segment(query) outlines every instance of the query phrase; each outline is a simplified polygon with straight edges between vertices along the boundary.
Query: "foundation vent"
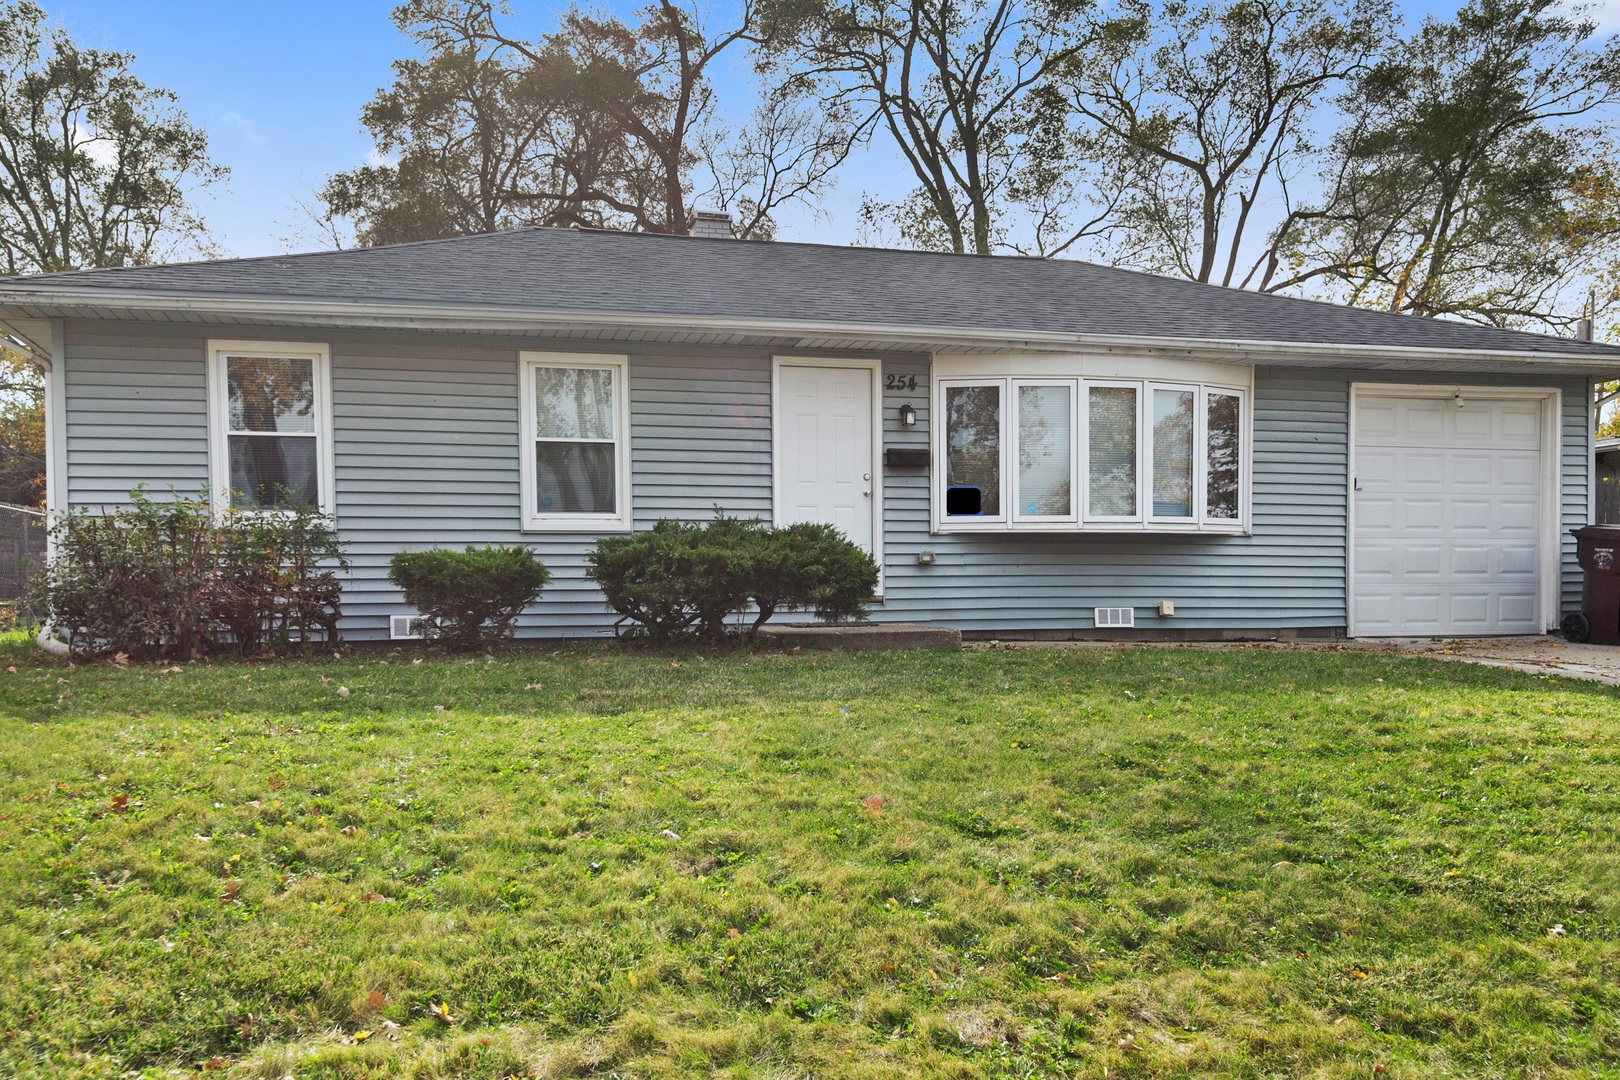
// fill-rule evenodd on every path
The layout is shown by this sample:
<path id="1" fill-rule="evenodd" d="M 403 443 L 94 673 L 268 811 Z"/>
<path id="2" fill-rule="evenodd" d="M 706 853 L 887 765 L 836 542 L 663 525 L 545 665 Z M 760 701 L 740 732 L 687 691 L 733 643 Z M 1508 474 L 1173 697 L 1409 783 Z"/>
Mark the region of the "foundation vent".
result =
<path id="1" fill-rule="evenodd" d="M 426 618 L 419 615 L 391 615 L 390 620 L 390 640 L 410 640 L 423 638 Z"/>
<path id="2" fill-rule="evenodd" d="M 1099 628 L 1134 628 L 1134 609 L 1130 607 L 1096 607 L 1094 611 L 1094 627 Z"/>

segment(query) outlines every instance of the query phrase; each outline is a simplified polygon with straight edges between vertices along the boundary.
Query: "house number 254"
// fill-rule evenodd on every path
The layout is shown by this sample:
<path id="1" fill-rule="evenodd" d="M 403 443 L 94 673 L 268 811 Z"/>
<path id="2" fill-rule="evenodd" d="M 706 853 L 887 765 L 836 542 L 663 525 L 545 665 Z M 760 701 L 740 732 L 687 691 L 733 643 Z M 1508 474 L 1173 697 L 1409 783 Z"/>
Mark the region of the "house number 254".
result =
<path id="1" fill-rule="evenodd" d="M 886 376 L 885 389 L 894 390 L 915 390 L 917 386 L 917 379 L 915 375 L 903 376 L 891 374 Z"/>

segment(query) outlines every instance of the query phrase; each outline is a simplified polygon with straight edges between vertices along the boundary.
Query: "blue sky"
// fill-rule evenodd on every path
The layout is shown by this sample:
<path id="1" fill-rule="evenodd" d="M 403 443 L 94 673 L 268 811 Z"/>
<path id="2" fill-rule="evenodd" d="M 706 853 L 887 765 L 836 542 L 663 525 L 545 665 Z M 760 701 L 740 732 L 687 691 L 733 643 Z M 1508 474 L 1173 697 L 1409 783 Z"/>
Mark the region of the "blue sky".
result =
<path id="1" fill-rule="evenodd" d="M 300 229 L 299 200 L 309 201 L 328 174 L 364 162 L 373 148 L 357 123 L 360 109 L 389 78 L 389 62 L 411 50 L 388 19 L 394 0 L 275 0 L 271 3 L 210 0 L 41 0 L 43 7 L 83 45 L 134 53 L 136 74 L 149 84 L 175 91 L 194 122 L 208 130 L 214 159 L 231 168 L 232 177 L 201 205 L 224 254 L 243 256 L 274 254 L 315 244 L 313 232 Z M 910 186 L 899 162 L 883 150 L 874 150 L 846 168 L 835 190 L 824 194 L 824 221 L 797 215 L 783 222 L 783 238 L 846 243 L 857 239 L 856 212 L 864 189 L 898 195 Z M 566 4 L 511 0 L 516 28 L 539 34 Z M 1455 11 L 1455 5 L 1402 4 L 1408 26 L 1416 24 L 1427 10 Z M 1598 21 L 1610 27 L 1620 22 L 1620 0 L 1611 0 Z M 638 6 L 619 0 L 601 6 L 624 10 Z"/>

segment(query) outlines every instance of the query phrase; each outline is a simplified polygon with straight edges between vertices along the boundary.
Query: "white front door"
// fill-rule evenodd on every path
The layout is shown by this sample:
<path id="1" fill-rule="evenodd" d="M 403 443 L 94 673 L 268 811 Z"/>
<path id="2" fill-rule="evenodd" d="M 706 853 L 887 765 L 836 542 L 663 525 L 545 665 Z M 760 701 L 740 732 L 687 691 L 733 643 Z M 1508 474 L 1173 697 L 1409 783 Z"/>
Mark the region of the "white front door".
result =
<path id="1" fill-rule="evenodd" d="M 1542 400 L 1470 396 L 1464 387 L 1461 402 L 1449 396 L 1356 395 L 1354 399 L 1352 634 L 1360 636 L 1534 634 L 1545 630 L 1542 614 L 1544 409 Z"/>
<path id="2" fill-rule="evenodd" d="M 848 539 L 877 556 L 874 545 L 877 498 L 874 440 L 875 367 L 871 366 L 827 366 L 782 362 L 777 367 L 775 414 L 776 521 L 779 526 L 809 521 L 829 523 L 840 529 Z"/>

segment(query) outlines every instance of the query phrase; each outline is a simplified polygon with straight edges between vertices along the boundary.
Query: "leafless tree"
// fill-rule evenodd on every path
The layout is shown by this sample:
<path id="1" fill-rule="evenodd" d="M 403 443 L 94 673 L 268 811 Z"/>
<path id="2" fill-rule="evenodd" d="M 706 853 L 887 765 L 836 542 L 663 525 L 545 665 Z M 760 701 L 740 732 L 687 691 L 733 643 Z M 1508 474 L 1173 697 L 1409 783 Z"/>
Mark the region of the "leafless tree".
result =
<path id="1" fill-rule="evenodd" d="M 1074 5 L 1037 0 L 782 0 L 764 9 L 770 49 L 777 62 L 825 84 L 829 103 L 850 109 L 857 132 L 894 147 L 908 164 L 919 186 L 896 204 L 868 198 L 864 214 L 881 225 L 894 224 L 904 240 L 920 247 L 985 254 L 1007 247 L 1013 217 L 1033 209 L 1040 222 L 1036 244 L 1044 251 L 1065 250 L 1096 224 L 1089 219 L 1072 227 L 1069 209 L 1052 195 L 1061 190 L 1059 178 L 1034 157 L 1040 124 L 1034 92 L 1051 74 L 1085 47 Z"/>
<path id="2" fill-rule="evenodd" d="M 1044 88 L 1049 109 L 1071 108 L 1091 140 L 1086 149 L 1092 159 L 1132 161 L 1136 167 L 1116 175 L 1124 186 L 1114 196 L 1117 218 L 1107 251 L 1114 261 L 1207 282 L 1237 284 L 1249 258 L 1265 263 L 1278 236 L 1261 214 L 1271 204 L 1289 207 L 1292 182 L 1310 166 L 1314 152 L 1312 124 L 1319 107 L 1339 85 L 1366 67 L 1385 38 L 1392 17 L 1386 0 L 1222 0 L 1199 7 L 1173 1 L 1155 9 L 1148 0 L 1128 0 L 1123 5 L 1091 11 L 1087 36 L 1093 47 L 1069 57 Z"/>

